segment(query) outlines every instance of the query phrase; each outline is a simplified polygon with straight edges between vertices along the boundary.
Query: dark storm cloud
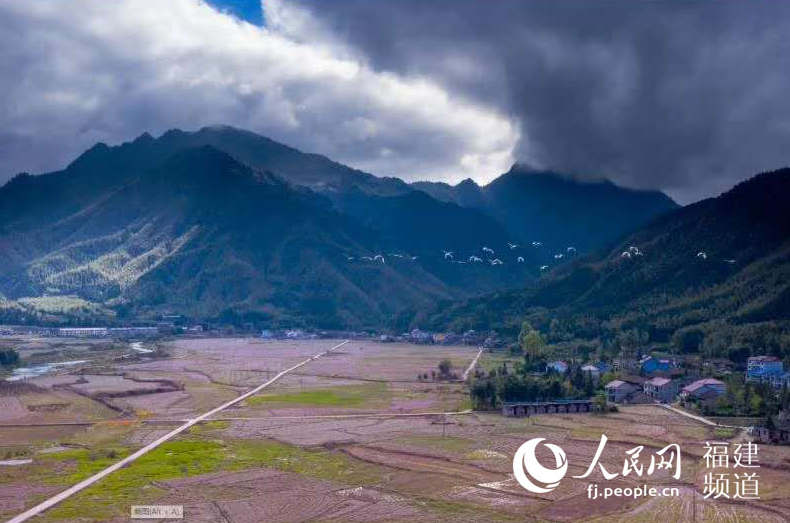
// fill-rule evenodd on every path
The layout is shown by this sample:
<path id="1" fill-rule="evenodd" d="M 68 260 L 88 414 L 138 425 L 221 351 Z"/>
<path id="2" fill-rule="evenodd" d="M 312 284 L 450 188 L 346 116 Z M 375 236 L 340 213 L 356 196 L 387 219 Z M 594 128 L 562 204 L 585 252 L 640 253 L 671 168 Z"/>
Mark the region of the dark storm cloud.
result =
<path id="1" fill-rule="evenodd" d="M 516 156 L 530 163 L 573 173 L 603 175 L 630 186 L 665 189 L 683 202 L 717 193 L 754 172 L 790 164 L 790 39 L 786 38 L 790 17 L 790 2 L 664 2 L 602 1 L 562 2 L 507 0 L 488 2 L 473 0 L 396 1 L 336 0 L 332 2 L 298 1 L 322 23 L 322 31 L 310 26 L 298 36 L 304 40 L 329 39 L 349 47 L 375 69 L 431 78 L 449 90 L 496 107 L 515 118 L 522 129 Z"/>
<path id="2" fill-rule="evenodd" d="M 376 72 L 329 43 L 302 41 L 296 36 L 314 23 L 309 14 L 279 0 L 267 0 L 264 27 L 245 22 L 250 1 L 216 0 L 209 4 L 199 0 L 112 0 L 69 0 L 67 9 L 61 0 L 0 1 L 0 168 L 0 184 L 19 171 L 38 173 L 58 169 L 100 140 L 115 145 L 147 131 L 156 135 L 172 127 L 193 130 L 212 124 L 227 124 L 255 131 L 307 151 L 323 153 L 337 160 L 380 175 L 395 175 L 407 178 L 460 180 L 465 177 L 500 172 L 512 162 L 518 131 L 510 119 L 490 107 L 453 95 L 430 80 Z"/>

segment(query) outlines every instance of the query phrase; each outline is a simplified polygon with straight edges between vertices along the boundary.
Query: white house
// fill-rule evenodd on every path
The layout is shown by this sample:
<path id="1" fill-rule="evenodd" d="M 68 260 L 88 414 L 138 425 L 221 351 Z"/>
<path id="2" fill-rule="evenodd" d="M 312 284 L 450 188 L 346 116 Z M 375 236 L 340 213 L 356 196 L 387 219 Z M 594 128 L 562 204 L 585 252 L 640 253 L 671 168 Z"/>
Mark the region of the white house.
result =
<path id="1" fill-rule="evenodd" d="M 558 360 L 547 364 L 547 372 L 553 370 L 563 375 L 568 369 L 568 365 L 565 361 Z"/>

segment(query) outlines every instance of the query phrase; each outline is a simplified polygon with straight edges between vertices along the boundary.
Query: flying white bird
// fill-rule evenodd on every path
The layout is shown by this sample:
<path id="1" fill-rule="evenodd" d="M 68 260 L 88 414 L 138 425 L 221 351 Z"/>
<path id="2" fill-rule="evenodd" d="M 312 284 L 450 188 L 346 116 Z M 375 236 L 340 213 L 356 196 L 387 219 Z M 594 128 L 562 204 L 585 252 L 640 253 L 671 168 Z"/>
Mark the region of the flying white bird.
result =
<path id="1" fill-rule="evenodd" d="M 697 253 L 696 257 L 705 260 L 707 259 L 707 254 L 703 251 L 701 251 Z"/>
<path id="2" fill-rule="evenodd" d="M 490 261 L 490 262 L 492 266 L 497 265 L 501 265 L 504 263 L 500 260 L 498 259 L 494 259 Z"/>
<path id="3" fill-rule="evenodd" d="M 419 258 L 416 256 L 411 256 L 411 260 L 414 261 L 415 261 Z"/>
<path id="4" fill-rule="evenodd" d="M 377 256 L 376 254 L 373 258 L 374 261 L 380 261 L 381 263 L 385 263 L 385 260 L 383 255 L 379 254 Z"/>
<path id="5" fill-rule="evenodd" d="M 538 247 L 542 245 L 542 242 L 536 241 L 532 241 L 531 244 L 534 247 Z"/>
<path id="6" fill-rule="evenodd" d="M 554 257 L 556 259 L 561 259 L 563 258 L 563 254 L 557 253 L 559 254 L 555 254 Z"/>
<path id="7" fill-rule="evenodd" d="M 373 258 L 369 256 L 362 256 L 361 258 L 362 260 L 371 261 L 373 260 Z"/>
<path id="8" fill-rule="evenodd" d="M 547 265 L 542 265 L 540 268 L 541 271 L 544 271 L 549 269 L 549 266 Z"/>
<path id="9" fill-rule="evenodd" d="M 636 254 L 640 252 L 637 246 L 629 246 L 628 251 L 632 254 Z"/>
<path id="10" fill-rule="evenodd" d="M 566 251 L 569 253 L 576 253 L 577 251 L 575 247 L 571 246 L 569 247 L 567 247 Z"/>
<path id="11" fill-rule="evenodd" d="M 516 244 L 508 242 L 507 244 L 510 249 L 512 250 L 518 247 L 518 244 Z"/>
<path id="12" fill-rule="evenodd" d="M 395 253 L 390 253 L 389 256 L 399 258 L 403 258 L 403 255 Z"/>
<path id="13" fill-rule="evenodd" d="M 346 257 L 348 261 L 353 261 L 354 259 L 354 257 L 353 256 L 349 256 L 347 255 Z"/>
<path id="14" fill-rule="evenodd" d="M 519 256 L 518 258 L 517 256 L 517 263 L 524 263 L 524 261 L 525 261 L 523 257 Z"/>
<path id="15" fill-rule="evenodd" d="M 725 259 L 724 261 L 729 264 L 735 264 L 736 262 L 736 260 L 734 259 Z"/>
<path id="16" fill-rule="evenodd" d="M 633 254 L 636 256 L 643 256 L 643 252 L 642 251 L 638 251 Z"/>
<path id="17" fill-rule="evenodd" d="M 621 258 L 631 258 L 631 253 L 628 251 L 623 251 L 621 254 Z"/>
<path id="18" fill-rule="evenodd" d="M 484 246 L 482 249 L 483 252 L 488 253 L 492 255 L 494 254 L 494 250 L 488 247 Z"/>
<path id="19" fill-rule="evenodd" d="M 473 255 L 468 258 L 468 261 L 471 263 L 478 263 L 482 262 L 482 258 L 478 257 Z"/>
<path id="20" fill-rule="evenodd" d="M 451 251 L 443 251 L 444 253 L 444 259 L 447 260 L 447 259 L 452 260 L 454 259 L 453 252 Z"/>

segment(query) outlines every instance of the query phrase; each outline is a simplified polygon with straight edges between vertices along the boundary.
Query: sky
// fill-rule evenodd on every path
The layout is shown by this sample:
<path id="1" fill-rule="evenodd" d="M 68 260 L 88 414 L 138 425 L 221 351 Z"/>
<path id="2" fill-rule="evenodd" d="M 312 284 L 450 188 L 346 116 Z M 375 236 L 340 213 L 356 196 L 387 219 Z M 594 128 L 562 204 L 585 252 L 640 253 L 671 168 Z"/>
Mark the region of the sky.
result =
<path id="1" fill-rule="evenodd" d="M 262 4 L 260 0 L 208 0 L 208 4 L 211 5 L 219 10 L 233 15 L 252 24 L 259 25 L 264 25 Z"/>
<path id="2" fill-rule="evenodd" d="M 494 3 L 475 0 L 264 0 L 112 0 L 43 0 L 0 0 L 0 184 L 18 172 L 41 173 L 61 168 L 97 141 L 116 145 L 147 131 L 156 135 L 174 127 L 192 131 L 213 124 L 234 125 L 382 176 L 457 182 L 468 177 L 485 184 L 517 162 L 582 178 L 607 178 L 627 187 L 662 190 L 683 204 L 716 195 L 755 173 L 790 165 L 790 40 L 785 35 L 790 17 L 790 3 L 767 1 L 686 2 L 614 0 L 500 0 Z"/>

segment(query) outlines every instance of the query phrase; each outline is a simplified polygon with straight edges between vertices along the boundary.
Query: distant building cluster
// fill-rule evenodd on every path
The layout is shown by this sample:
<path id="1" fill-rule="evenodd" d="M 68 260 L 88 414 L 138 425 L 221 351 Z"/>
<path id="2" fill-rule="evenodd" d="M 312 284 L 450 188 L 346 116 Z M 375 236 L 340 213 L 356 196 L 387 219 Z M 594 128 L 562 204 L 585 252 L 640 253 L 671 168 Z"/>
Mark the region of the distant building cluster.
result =
<path id="1" fill-rule="evenodd" d="M 275 330 L 263 329 L 260 334 L 260 338 L 270 340 L 296 340 L 317 339 L 321 337 L 319 334 L 310 332 L 300 329 L 293 329 Z"/>
<path id="2" fill-rule="evenodd" d="M 72 338 L 138 338 L 155 337 L 161 334 L 160 328 L 155 326 L 123 327 L 59 327 L 14 326 L 0 328 L 0 335 L 34 335 L 48 337 L 48 336 Z"/>
<path id="3" fill-rule="evenodd" d="M 602 374 L 611 370 L 611 366 L 606 363 L 601 361 L 601 362 L 585 364 L 580 369 L 583 374 L 591 378 L 593 382 L 598 382 Z M 567 373 L 570 368 L 570 364 L 562 359 L 549 362 L 546 366 L 546 372 L 555 372 L 561 374 Z"/>
<path id="4" fill-rule="evenodd" d="M 748 358 L 747 363 L 746 380 L 751 382 L 768 383 L 777 388 L 781 388 L 785 386 L 790 386 L 790 372 L 785 372 L 783 363 L 780 359 L 773 356 L 756 356 Z"/>
<path id="5" fill-rule="evenodd" d="M 199 325 L 185 326 L 176 326 L 172 321 L 158 321 L 151 325 L 114 327 L 105 326 L 93 327 L 53 327 L 22 325 L 1 326 L 0 335 L 10 336 L 17 335 L 31 335 L 45 337 L 83 338 L 108 338 L 113 339 L 148 338 L 157 337 L 164 334 L 198 334 L 203 332 L 203 327 Z"/>
<path id="6" fill-rule="evenodd" d="M 605 386 L 607 401 L 614 403 L 643 403 L 652 402 L 671 403 L 677 400 L 684 402 L 695 402 L 706 405 L 713 405 L 719 397 L 726 393 L 726 384 L 719 380 L 711 378 L 698 379 L 681 387 L 683 380 L 656 376 L 648 379 L 636 376 L 627 376 L 610 382 Z"/>
<path id="7" fill-rule="evenodd" d="M 635 376 L 625 377 L 612 381 L 606 385 L 607 399 L 615 403 L 637 403 L 645 400 L 669 403 L 677 400 L 683 403 L 695 402 L 702 405 L 713 406 L 720 397 L 726 393 L 727 387 L 723 381 L 712 378 L 706 378 L 690 381 L 678 377 L 683 373 L 680 364 L 673 359 L 648 356 L 640 359 L 638 367 L 645 378 Z M 790 373 L 785 372 L 782 361 L 774 356 L 755 356 L 748 359 L 745 381 L 771 384 L 778 388 L 790 385 Z M 620 369 L 628 367 L 620 363 Z"/>
<path id="8" fill-rule="evenodd" d="M 474 330 L 469 330 L 461 334 L 451 333 L 434 333 L 417 329 L 397 335 L 382 334 L 378 337 L 379 341 L 386 343 L 391 342 L 400 342 L 420 344 L 455 345 L 469 345 L 478 346 L 486 348 L 500 348 L 505 346 L 504 341 L 494 333 L 480 333 Z"/>
<path id="9" fill-rule="evenodd" d="M 118 338 L 147 337 L 154 337 L 159 335 L 159 331 L 158 327 L 121 327 L 117 328 L 95 327 L 67 327 L 65 328 L 59 328 L 55 330 L 54 334 L 59 337 L 90 338 L 103 338 L 107 337 Z"/>
<path id="10" fill-rule="evenodd" d="M 790 428 L 771 428 L 763 426 L 752 426 L 748 428 L 748 433 L 754 441 L 758 441 L 764 443 L 790 444 Z"/>

